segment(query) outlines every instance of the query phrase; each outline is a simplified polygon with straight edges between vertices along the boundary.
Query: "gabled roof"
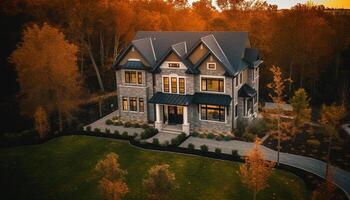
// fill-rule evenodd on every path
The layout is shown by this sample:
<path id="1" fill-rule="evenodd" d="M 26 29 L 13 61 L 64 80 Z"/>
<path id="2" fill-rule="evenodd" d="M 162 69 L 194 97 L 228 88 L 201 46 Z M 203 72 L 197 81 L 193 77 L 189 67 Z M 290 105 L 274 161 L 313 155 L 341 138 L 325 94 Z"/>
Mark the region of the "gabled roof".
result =
<path id="1" fill-rule="evenodd" d="M 142 69 L 146 69 L 147 67 L 140 61 L 128 60 L 127 62 L 120 66 L 123 67 L 125 69 L 137 69 L 141 70 Z"/>
<path id="2" fill-rule="evenodd" d="M 250 48 L 250 44 L 247 32 L 195 32 L 173 31 L 139 31 L 136 35 L 132 43 L 132 44 L 142 55 L 152 67 L 154 72 L 158 70 L 154 68 L 159 67 L 159 63 L 167 56 L 163 56 L 169 53 L 169 51 L 174 51 L 182 60 L 190 65 L 195 65 L 186 59 L 195 49 L 196 46 L 201 43 L 205 44 L 211 52 L 222 64 L 225 68 L 228 75 L 235 75 L 246 67 L 253 65 L 259 64 L 261 63 L 249 63 L 251 55 L 247 56 L 245 54 L 250 50 L 246 51 L 247 48 Z M 191 73 L 197 71 L 189 66 L 188 72 Z M 118 63 L 118 58 L 123 57 L 123 53 L 117 57 L 116 63 Z"/>

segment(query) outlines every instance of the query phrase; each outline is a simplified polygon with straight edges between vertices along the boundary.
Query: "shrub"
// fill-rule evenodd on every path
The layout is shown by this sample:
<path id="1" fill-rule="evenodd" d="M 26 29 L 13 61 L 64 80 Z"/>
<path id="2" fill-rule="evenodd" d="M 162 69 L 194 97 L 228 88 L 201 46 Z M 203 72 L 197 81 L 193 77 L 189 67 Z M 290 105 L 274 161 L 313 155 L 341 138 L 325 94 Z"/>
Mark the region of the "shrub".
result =
<path id="1" fill-rule="evenodd" d="M 116 135 L 120 135 L 120 134 L 118 130 L 115 130 L 114 133 Z"/>
<path id="2" fill-rule="evenodd" d="M 197 137 L 198 137 L 199 133 L 194 131 L 195 132 L 191 132 L 190 135 L 190 136 Z"/>
<path id="3" fill-rule="evenodd" d="M 171 145 L 176 146 L 180 145 L 186 138 L 186 134 L 184 133 L 180 133 L 182 134 L 177 135 L 177 137 L 172 139 L 171 141 Z"/>
<path id="4" fill-rule="evenodd" d="M 148 124 L 146 123 L 145 123 L 141 125 L 141 128 L 145 129 L 150 128 Z"/>
<path id="5" fill-rule="evenodd" d="M 223 140 L 223 138 L 220 134 L 219 136 L 217 136 L 216 135 L 215 140 L 219 141 Z"/>
<path id="6" fill-rule="evenodd" d="M 123 127 L 131 127 L 132 125 L 133 124 L 129 122 L 125 122 L 123 125 L 125 126 Z"/>
<path id="7" fill-rule="evenodd" d="M 163 145 L 164 146 L 166 147 L 169 146 L 169 142 L 170 141 L 166 140 Z"/>
<path id="8" fill-rule="evenodd" d="M 247 132 L 245 132 L 242 136 L 241 138 L 245 141 L 251 142 L 255 141 L 256 136 L 251 133 Z"/>
<path id="9" fill-rule="evenodd" d="M 105 122 L 106 125 L 112 125 L 113 123 L 114 122 L 110 119 L 107 119 Z"/>
<path id="10" fill-rule="evenodd" d="M 122 126 L 124 124 L 120 121 L 116 121 L 112 124 L 115 126 Z"/>
<path id="11" fill-rule="evenodd" d="M 213 133 L 209 133 L 207 136 L 208 139 L 213 139 L 215 135 Z"/>
<path id="12" fill-rule="evenodd" d="M 191 143 L 188 144 L 188 149 L 193 150 L 195 149 L 195 145 Z"/>
<path id="13" fill-rule="evenodd" d="M 78 124 L 77 126 L 77 130 L 80 131 L 84 131 L 84 126 L 82 124 Z"/>
<path id="14" fill-rule="evenodd" d="M 113 115 L 112 120 L 116 120 L 115 121 L 119 119 L 119 117 L 118 116 L 114 116 Z"/>
<path id="15" fill-rule="evenodd" d="M 205 138 L 205 135 L 203 134 L 199 134 L 199 138 Z"/>
<path id="16" fill-rule="evenodd" d="M 142 140 L 143 139 L 146 139 L 152 137 L 158 133 L 158 130 L 152 127 L 150 128 L 148 128 L 143 131 L 141 135 Z"/>
<path id="17" fill-rule="evenodd" d="M 105 133 L 110 134 L 110 129 L 107 129 L 106 127 L 105 132 Z"/>
<path id="18" fill-rule="evenodd" d="M 232 150 L 232 156 L 235 158 L 239 158 L 240 157 L 237 150 Z"/>
<path id="19" fill-rule="evenodd" d="M 87 129 L 85 130 L 90 132 L 91 130 L 91 126 L 87 126 L 86 128 Z"/>
<path id="20" fill-rule="evenodd" d="M 253 120 L 251 124 L 250 124 L 248 128 L 251 133 L 255 135 L 258 135 L 259 137 L 263 137 L 267 131 L 267 122 L 266 124 L 265 120 L 260 119 L 256 119 L 254 120 Z"/>
<path id="21" fill-rule="evenodd" d="M 215 153 L 217 154 L 221 154 L 222 152 L 221 148 L 215 148 Z"/>
<path id="22" fill-rule="evenodd" d="M 200 147 L 201 151 L 206 152 L 208 152 L 208 146 L 206 145 L 201 145 Z"/>
<path id="23" fill-rule="evenodd" d="M 136 128 L 140 128 L 140 124 L 136 123 L 135 123 L 131 125 L 133 126 L 132 127 Z"/>
<path id="24" fill-rule="evenodd" d="M 134 138 L 138 136 L 137 132 L 136 134 L 135 132 L 133 135 Z"/>
<path id="25" fill-rule="evenodd" d="M 122 137 L 127 138 L 128 137 L 128 133 L 129 132 L 125 131 L 122 133 Z"/>
<path id="26" fill-rule="evenodd" d="M 101 132 L 99 128 L 95 128 L 94 131 L 95 132 L 100 133 Z"/>
<path id="27" fill-rule="evenodd" d="M 308 141 L 307 139 L 307 144 L 308 144 L 316 148 L 320 146 L 320 141 L 316 139 L 309 139 Z"/>
<path id="28" fill-rule="evenodd" d="M 159 145 L 159 141 L 158 138 L 153 138 L 152 144 L 153 143 L 155 145 Z"/>
<path id="29" fill-rule="evenodd" d="M 233 137 L 229 135 L 225 135 L 227 136 L 223 136 L 225 137 L 223 138 L 225 141 L 229 141 L 233 139 Z"/>

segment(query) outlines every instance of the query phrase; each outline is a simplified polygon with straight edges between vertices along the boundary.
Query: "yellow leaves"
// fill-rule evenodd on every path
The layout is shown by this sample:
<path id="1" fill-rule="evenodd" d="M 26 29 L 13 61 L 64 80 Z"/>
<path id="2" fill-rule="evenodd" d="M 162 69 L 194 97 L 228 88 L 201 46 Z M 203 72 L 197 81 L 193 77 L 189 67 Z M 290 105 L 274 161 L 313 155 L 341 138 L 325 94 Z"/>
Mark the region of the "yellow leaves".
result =
<path id="1" fill-rule="evenodd" d="M 105 198 L 103 199 L 112 200 L 119 200 L 129 192 L 129 191 L 128 187 L 124 181 L 124 177 L 127 173 L 127 171 L 120 168 L 119 161 L 119 157 L 117 154 L 113 153 L 109 153 L 106 157 L 98 162 L 95 167 L 95 171 L 97 172 L 98 176 L 102 177 L 100 181 L 99 182 L 99 188 L 101 195 Z"/>
<path id="2" fill-rule="evenodd" d="M 47 134 L 49 131 L 49 125 L 48 118 L 46 112 L 43 107 L 39 106 L 36 110 L 34 115 L 35 127 L 35 128 L 38 133 L 40 138 L 44 138 Z"/>
<path id="3" fill-rule="evenodd" d="M 346 113 L 346 109 L 344 105 L 338 106 L 334 104 L 328 106 L 325 104 L 322 105 L 321 115 L 319 121 L 319 122 L 323 128 L 324 128 L 327 133 L 328 134 L 332 135 L 336 133 L 336 130 L 340 123 L 340 120 L 345 117 Z"/>
<path id="4" fill-rule="evenodd" d="M 245 163 L 244 164 L 240 166 L 240 174 L 242 183 L 243 183 L 251 190 L 255 193 L 256 193 L 265 188 L 268 186 L 267 181 L 273 170 L 274 164 L 276 163 L 265 160 L 263 154 L 259 148 L 259 142 L 257 141 L 254 146 L 245 159 Z"/>

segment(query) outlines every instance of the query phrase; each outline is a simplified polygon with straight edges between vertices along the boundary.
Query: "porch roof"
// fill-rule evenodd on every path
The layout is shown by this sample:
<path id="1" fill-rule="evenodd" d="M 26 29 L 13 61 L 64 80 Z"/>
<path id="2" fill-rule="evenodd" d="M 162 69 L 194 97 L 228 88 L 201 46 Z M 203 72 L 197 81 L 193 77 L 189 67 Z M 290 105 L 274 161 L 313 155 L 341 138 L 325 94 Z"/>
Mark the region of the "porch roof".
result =
<path id="1" fill-rule="evenodd" d="M 193 103 L 198 104 L 216 105 L 225 106 L 229 106 L 231 102 L 232 98 L 228 95 L 221 94 L 217 94 L 201 93 L 198 92 L 194 94 L 194 96 Z"/>
<path id="2" fill-rule="evenodd" d="M 181 105 L 186 106 L 191 104 L 193 99 L 193 95 L 187 95 L 171 94 L 159 92 L 158 92 L 154 94 L 149 101 L 149 103 L 162 104 L 177 105 Z"/>
<path id="3" fill-rule="evenodd" d="M 250 86 L 246 84 L 245 84 L 239 89 L 238 94 L 238 96 L 241 97 L 252 97 L 256 95 L 257 93 L 255 89 Z"/>

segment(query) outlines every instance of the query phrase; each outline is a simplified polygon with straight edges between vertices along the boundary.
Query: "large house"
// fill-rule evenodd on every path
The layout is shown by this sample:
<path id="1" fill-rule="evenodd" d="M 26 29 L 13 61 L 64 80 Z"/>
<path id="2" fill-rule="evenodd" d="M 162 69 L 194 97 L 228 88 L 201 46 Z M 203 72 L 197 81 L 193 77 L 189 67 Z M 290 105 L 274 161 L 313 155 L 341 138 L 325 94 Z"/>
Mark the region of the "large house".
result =
<path id="1" fill-rule="evenodd" d="M 113 66 L 116 71 L 116 77 L 118 97 L 118 110 L 121 120 L 135 120 L 154 123 L 157 130 L 184 132 L 188 134 L 193 131 L 229 134 L 233 132 L 239 122 L 246 120 L 250 120 L 257 117 L 258 107 L 259 68 L 261 62 L 258 49 L 251 47 L 247 32 L 165 32 L 139 31 L 130 45 L 118 55 Z"/>

